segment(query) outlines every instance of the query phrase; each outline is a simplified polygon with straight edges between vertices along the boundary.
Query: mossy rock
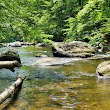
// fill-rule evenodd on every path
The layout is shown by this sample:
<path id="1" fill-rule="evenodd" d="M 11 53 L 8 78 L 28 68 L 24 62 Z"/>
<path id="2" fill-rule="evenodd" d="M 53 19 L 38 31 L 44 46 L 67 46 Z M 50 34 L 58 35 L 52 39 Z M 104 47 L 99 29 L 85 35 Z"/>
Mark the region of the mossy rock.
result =
<path id="1" fill-rule="evenodd" d="M 6 50 L 0 53 L 0 61 L 14 61 L 15 60 L 19 62 L 20 64 L 21 62 L 20 57 L 18 53 L 15 49 L 13 49 L 9 48 L 11 49 L 6 49 Z"/>
<path id="2" fill-rule="evenodd" d="M 42 53 L 36 53 L 36 55 L 34 56 L 39 57 L 48 57 L 48 56 Z"/>
<path id="3" fill-rule="evenodd" d="M 97 66 L 96 73 L 98 78 L 110 78 L 110 61 L 105 61 L 103 62 Z"/>
<path id="4" fill-rule="evenodd" d="M 53 55 L 56 57 L 80 57 L 85 58 L 93 56 L 95 52 L 94 48 L 92 47 L 88 44 L 84 42 L 78 41 L 72 41 L 74 42 L 64 43 L 65 42 L 61 43 L 62 42 L 58 43 L 53 43 L 52 48 Z"/>

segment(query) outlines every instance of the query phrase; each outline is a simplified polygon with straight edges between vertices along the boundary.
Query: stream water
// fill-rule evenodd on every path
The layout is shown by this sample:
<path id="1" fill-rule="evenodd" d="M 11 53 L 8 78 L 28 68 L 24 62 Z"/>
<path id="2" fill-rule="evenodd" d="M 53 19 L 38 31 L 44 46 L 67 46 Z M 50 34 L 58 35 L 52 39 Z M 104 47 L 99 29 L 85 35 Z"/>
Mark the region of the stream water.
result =
<path id="1" fill-rule="evenodd" d="M 0 105 L 0 110 L 109 110 L 110 108 L 110 80 L 100 80 L 96 78 L 96 76 L 95 72 L 98 64 L 99 64 L 105 60 L 86 60 L 72 61 L 74 62 L 68 65 L 58 66 L 53 66 L 43 67 L 39 66 L 33 67 L 31 66 L 33 62 L 37 59 L 39 59 L 35 57 L 36 52 L 41 52 L 47 54 L 48 56 L 52 56 L 51 49 L 45 48 L 39 48 L 32 46 L 27 46 L 29 47 L 24 47 L 16 48 L 16 50 L 18 50 L 22 63 L 22 67 L 20 68 L 16 68 L 16 70 L 14 73 L 9 70 L 5 69 L 1 69 L 0 72 L 0 92 L 4 91 L 4 89 L 8 87 L 15 80 L 18 75 L 26 76 L 26 78 L 23 83 L 22 87 L 16 95 L 10 99 L 6 100 L 3 104 Z M 1 48 L 0 51 L 2 51 L 6 48 Z"/>

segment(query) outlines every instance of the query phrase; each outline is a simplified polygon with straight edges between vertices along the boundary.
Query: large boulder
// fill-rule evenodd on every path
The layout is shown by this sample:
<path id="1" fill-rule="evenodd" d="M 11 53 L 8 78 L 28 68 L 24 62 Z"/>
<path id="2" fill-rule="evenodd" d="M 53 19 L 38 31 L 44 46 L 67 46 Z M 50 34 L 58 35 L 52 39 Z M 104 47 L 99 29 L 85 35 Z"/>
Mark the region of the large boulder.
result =
<path id="1" fill-rule="evenodd" d="M 15 60 L 19 62 L 20 64 L 21 62 L 20 57 L 18 53 L 15 49 L 8 49 L 0 53 L 0 61 L 14 61 Z"/>
<path id="2" fill-rule="evenodd" d="M 13 49 L 8 49 L 0 53 L 0 69 L 4 68 L 9 69 L 14 72 L 14 67 L 20 67 L 21 65 L 21 61 L 19 55 L 17 51 Z"/>
<path id="3" fill-rule="evenodd" d="M 64 43 L 59 42 L 61 43 L 54 43 L 52 46 L 52 51 L 54 56 L 57 57 L 80 57 L 85 58 L 93 56 L 95 52 L 94 48 L 93 48 L 88 44 L 84 42 L 78 41 L 71 41 L 73 42 L 66 43 L 62 42 Z"/>
<path id="4" fill-rule="evenodd" d="M 105 61 L 100 64 L 98 66 L 96 70 L 97 77 L 100 78 L 110 78 L 110 61 Z"/>

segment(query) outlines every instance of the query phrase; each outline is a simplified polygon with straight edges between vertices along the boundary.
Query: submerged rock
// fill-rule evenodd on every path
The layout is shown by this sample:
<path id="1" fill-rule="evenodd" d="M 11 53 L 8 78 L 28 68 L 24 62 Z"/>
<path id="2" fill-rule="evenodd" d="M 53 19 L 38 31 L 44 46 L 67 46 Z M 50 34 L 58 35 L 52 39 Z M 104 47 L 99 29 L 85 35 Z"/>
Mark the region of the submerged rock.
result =
<path id="1" fill-rule="evenodd" d="M 66 43 L 62 42 L 64 43 L 54 43 L 52 46 L 52 51 L 54 56 L 57 57 L 80 57 L 85 58 L 93 56 L 95 52 L 94 48 L 93 48 L 88 44 L 84 42 L 78 41 L 71 41 L 73 42 Z"/>
<path id="2" fill-rule="evenodd" d="M 98 66 L 96 70 L 97 77 L 100 78 L 110 78 L 110 61 L 105 61 L 100 64 Z"/>
<path id="3" fill-rule="evenodd" d="M 35 57 L 48 57 L 48 56 L 42 53 L 36 53 Z"/>
<path id="4" fill-rule="evenodd" d="M 2 79 L 9 80 L 7 81 L 11 80 L 12 81 L 16 79 L 17 74 L 13 73 L 14 72 L 9 69 L 2 68 L 4 69 L 0 69 L 0 81 Z"/>

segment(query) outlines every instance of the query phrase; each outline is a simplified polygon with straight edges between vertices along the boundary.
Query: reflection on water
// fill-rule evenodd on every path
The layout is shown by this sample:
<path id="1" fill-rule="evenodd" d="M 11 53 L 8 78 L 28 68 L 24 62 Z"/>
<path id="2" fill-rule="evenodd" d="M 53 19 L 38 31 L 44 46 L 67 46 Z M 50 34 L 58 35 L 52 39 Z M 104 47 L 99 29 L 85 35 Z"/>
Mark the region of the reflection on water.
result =
<path id="1" fill-rule="evenodd" d="M 54 67 L 31 67 L 32 62 L 36 60 L 34 56 L 34 54 L 38 51 L 42 52 L 46 51 L 51 57 L 51 51 L 47 49 L 32 47 L 27 47 L 23 48 L 16 48 L 19 52 L 22 62 L 23 66 L 19 69 L 17 67 L 14 73 L 8 70 L 2 69 L 4 70 L 0 70 L 0 93 L 16 79 L 17 75 L 27 76 L 23 83 L 20 93 L 12 105 L 11 103 L 10 106 L 8 106 L 10 102 L 7 99 L 1 106 L 0 104 L 0 109 L 3 110 L 7 107 L 7 110 L 94 110 L 109 110 L 110 106 L 110 81 L 108 80 L 99 80 L 96 78 L 95 71 L 98 64 L 102 62 L 101 60 L 87 60 L 89 61 L 84 60 L 76 61 L 70 64 L 71 65 L 66 65 Z"/>

